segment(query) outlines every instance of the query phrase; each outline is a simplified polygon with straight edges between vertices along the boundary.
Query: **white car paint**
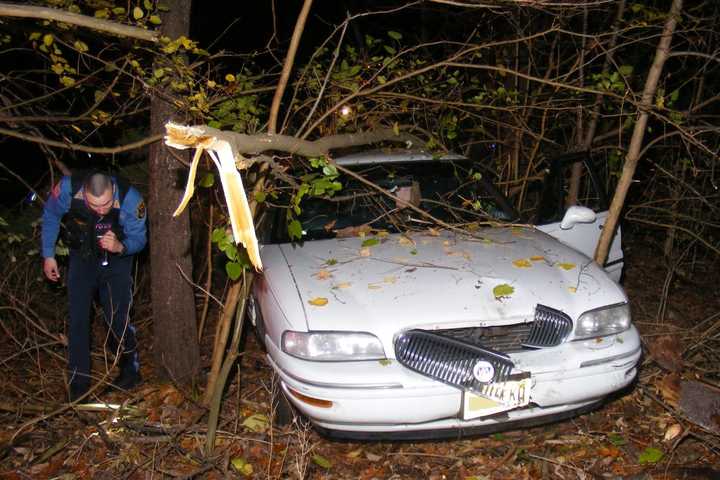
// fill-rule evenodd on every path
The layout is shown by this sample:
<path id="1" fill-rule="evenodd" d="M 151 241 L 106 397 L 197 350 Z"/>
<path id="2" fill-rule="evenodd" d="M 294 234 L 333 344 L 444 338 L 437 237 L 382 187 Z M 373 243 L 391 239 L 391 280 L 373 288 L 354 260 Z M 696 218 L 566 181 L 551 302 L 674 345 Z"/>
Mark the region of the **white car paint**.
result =
<path id="1" fill-rule="evenodd" d="M 561 227 L 562 222 L 558 222 L 537 226 L 538 229 L 556 238 L 562 243 L 583 253 L 588 257 L 592 258 L 602 230 L 607 219 L 608 213 L 606 210 L 601 212 L 596 212 L 596 217 L 594 221 L 583 223 L 578 223 L 567 229 Z M 605 269 L 612 279 L 619 283 L 621 278 L 623 266 L 623 254 L 621 246 L 621 228 L 618 224 L 616 233 L 611 244 L 605 265 Z"/>
<path id="2" fill-rule="evenodd" d="M 516 372 L 528 372 L 532 378 L 531 405 L 493 416 L 461 420 L 463 391 L 408 369 L 395 360 L 394 340 L 399 333 L 411 329 L 433 330 L 474 326 L 499 326 L 533 321 L 535 306 L 540 303 L 565 312 L 574 322 L 587 310 L 628 302 L 623 289 L 616 283 L 622 266 L 616 262 L 608 273 L 590 260 L 607 212 L 599 212 L 593 222 L 573 224 L 569 229 L 560 229 L 560 223 L 528 228 L 510 227 L 481 229 L 468 236 L 447 231 L 377 236 L 378 244 L 362 247 L 366 238 L 331 239 L 261 246 L 261 255 L 265 270 L 255 283 L 254 296 L 262 323 L 269 362 L 279 376 L 288 399 L 317 426 L 346 434 L 395 434 L 480 427 L 498 428 L 515 420 L 525 421 L 572 412 L 595 403 L 633 381 L 641 352 L 639 334 L 634 327 L 621 333 L 585 340 L 568 339 L 557 347 L 509 352 Z M 370 332 L 382 342 L 386 360 L 317 362 L 297 358 L 282 351 L 281 338 L 285 330 Z M 290 389 L 309 397 L 333 402 L 330 408 L 318 407 L 295 396 Z M 512 294 L 497 299 L 492 289 L 504 283 L 513 287 Z M 622 257 L 618 234 L 611 250 L 610 262 Z M 326 305 L 314 306 L 310 301 L 319 297 L 327 299 Z"/>

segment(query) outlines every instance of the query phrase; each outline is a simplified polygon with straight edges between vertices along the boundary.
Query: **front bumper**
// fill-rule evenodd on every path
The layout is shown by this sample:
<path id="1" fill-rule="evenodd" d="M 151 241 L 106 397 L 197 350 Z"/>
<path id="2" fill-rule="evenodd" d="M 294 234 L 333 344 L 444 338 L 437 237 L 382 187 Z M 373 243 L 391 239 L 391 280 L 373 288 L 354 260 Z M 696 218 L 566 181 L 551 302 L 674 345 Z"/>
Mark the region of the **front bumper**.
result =
<path id="1" fill-rule="evenodd" d="M 551 348 L 510 354 L 518 371 L 531 372 L 532 388 L 529 406 L 486 417 L 469 420 L 461 419 L 462 391 L 406 369 L 397 362 L 311 362 L 291 357 L 283 352 L 266 336 L 269 361 L 282 380 L 282 388 L 293 405 L 319 427 L 358 438 L 365 434 L 386 433 L 390 435 L 413 432 L 469 430 L 495 431 L 538 420 L 564 418 L 594 406 L 606 396 L 629 385 L 637 374 L 636 367 L 641 355 L 640 339 L 636 329 L 632 327 L 622 334 L 579 342 L 570 342 Z M 332 401 L 331 408 L 322 408 L 302 401 L 288 391 L 288 387 L 309 397 Z"/>

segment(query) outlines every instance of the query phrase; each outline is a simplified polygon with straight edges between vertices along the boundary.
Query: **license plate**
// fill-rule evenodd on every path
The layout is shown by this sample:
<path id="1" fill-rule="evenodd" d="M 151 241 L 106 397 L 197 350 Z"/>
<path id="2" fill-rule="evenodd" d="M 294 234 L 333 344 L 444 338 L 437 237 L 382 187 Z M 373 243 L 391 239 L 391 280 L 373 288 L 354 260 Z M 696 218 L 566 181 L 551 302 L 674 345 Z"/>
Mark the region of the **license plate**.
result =
<path id="1" fill-rule="evenodd" d="M 463 419 L 467 420 L 484 416 L 492 415 L 497 413 L 528 405 L 530 399 L 531 385 L 531 378 L 526 378 L 518 381 L 512 381 L 490 384 L 483 387 L 481 393 L 477 393 L 469 391 L 463 392 Z"/>

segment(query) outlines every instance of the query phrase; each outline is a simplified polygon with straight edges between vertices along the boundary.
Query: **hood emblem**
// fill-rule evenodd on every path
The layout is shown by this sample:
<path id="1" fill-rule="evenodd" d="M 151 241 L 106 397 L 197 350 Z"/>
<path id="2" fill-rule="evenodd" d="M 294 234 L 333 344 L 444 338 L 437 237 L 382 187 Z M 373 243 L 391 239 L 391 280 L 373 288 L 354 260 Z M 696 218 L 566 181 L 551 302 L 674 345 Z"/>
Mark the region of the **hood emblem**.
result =
<path id="1" fill-rule="evenodd" d="M 495 373 L 495 369 L 491 363 L 484 360 L 480 360 L 474 365 L 473 370 L 473 375 L 476 380 L 482 383 L 487 383 L 491 382 L 493 378 Z"/>

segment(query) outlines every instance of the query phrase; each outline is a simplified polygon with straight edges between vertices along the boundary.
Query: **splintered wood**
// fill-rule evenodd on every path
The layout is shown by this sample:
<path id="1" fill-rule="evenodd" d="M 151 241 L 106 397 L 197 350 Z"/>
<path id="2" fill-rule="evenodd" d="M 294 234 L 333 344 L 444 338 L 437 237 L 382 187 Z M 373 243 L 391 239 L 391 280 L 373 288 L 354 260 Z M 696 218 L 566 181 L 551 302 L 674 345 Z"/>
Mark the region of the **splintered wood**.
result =
<path id="1" fill-rule="evenodd" d="M 207 151 L 217 168 L 230 217 L 230 221 L 235 242 L 240 243 L 244 246 L 252 263 L 256 270 L 263 270 L 252 216 L 238 167 L 245 168 L 250 164 L 239 153 L 235 152 L 228 141 L 211 134 L 203 127 L 182 126 L 168 121 L 166 128 L 165 144 L 169 146 L 178 149 L 196 148 L 196 151 L 191 164 L 188 179 L 182 200 L 173 215 L 177 216 L 184 210 L 193 194 L 197 167 L 203 151 Z"/>

